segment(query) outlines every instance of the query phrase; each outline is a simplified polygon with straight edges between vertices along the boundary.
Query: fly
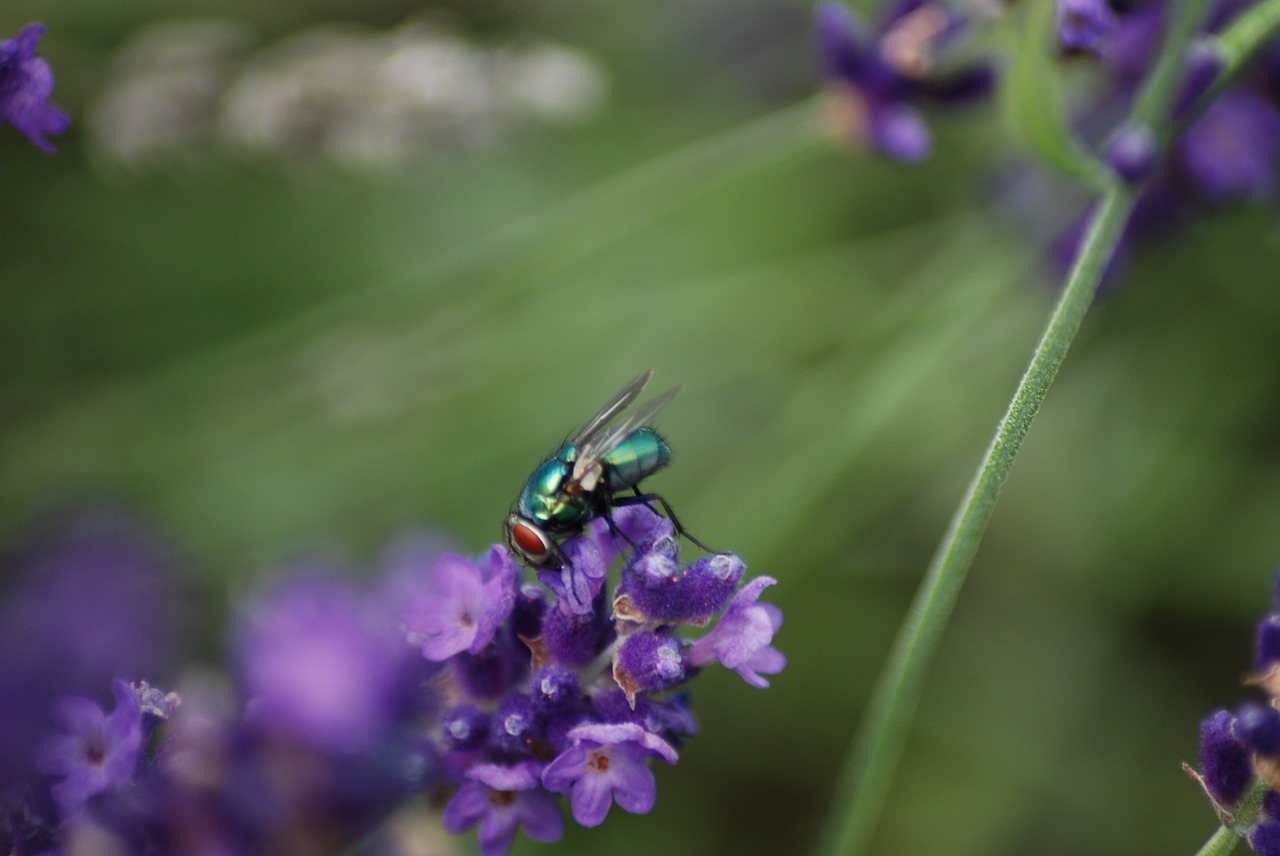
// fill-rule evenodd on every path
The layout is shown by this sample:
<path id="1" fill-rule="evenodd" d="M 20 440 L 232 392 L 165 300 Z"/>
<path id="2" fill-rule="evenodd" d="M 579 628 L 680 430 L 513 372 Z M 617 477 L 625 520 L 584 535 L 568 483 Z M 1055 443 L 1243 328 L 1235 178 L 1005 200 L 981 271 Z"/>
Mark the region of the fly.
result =
<path id="1" fill-rule="evenodd" d="M 651 369 L 631 380 L 580 430 L 538 466 L 526 482 L 504 524 L 506 540 L 512 551 L 533 567 L 559 567 L 563 562 L 560 543 L 582 532 L 592 519 L 604 518 L 612 531 L 620 533 L 612 522 L 611 509 L 638 504 L 660 504 L 677 531 L 702 549 L 712 552 L 684 530 L 665 499 L 655 493 L 642 493 L 638 484 L 670 463 L 671 450 L 665 440 L 648 424 L 683 389 L 680 385 L 625 413 L 651 380 Z"/>

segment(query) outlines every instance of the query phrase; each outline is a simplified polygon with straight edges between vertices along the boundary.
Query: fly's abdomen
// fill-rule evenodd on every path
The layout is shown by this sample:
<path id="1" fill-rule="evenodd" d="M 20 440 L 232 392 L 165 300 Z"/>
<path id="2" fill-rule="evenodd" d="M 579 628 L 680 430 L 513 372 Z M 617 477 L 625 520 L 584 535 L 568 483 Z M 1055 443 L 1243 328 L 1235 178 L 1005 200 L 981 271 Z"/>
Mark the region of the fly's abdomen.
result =
<path id="1" fill-rule="evenodd" d="M 604 456 L 606 486 L 612 493 L 633 487 L 645 478 L 661 469 L 670 462 L 671 450 L 664 440 L 651 428 L 643 427 L 634 431 L 613 450 Z"/>

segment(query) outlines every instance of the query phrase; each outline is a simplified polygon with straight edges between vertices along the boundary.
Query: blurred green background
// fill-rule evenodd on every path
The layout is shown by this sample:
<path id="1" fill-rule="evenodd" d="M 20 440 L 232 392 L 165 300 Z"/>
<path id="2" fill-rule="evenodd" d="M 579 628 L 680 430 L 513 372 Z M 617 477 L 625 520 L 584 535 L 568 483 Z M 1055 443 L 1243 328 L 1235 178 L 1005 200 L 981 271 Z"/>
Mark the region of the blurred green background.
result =
<path id="1" fill-rule="evenodd" d="M 227 602 L 278 558 L 300 547 L 334 546 L 372 568 L 381 542 L 406 526 L 432 525 L 474 551 L 500 536 L 500 521 L 531 467 L 629 377 L 652 366 L 657 389 L 686 384 L 660 421 L 676 463 L 653 481 L 688 527 L 782 582 L 770 593 L 787 613 L 777 644 L 791 663 L 767 693 L 711 672 L 694 689 L 702 730 L 676 767 L 660 769 L 658 808 L 647 818 L 616 812 L 601 829 L 571 829 L 557 851 L 680 854 L 801 853 L 815 842 L 829 792 L 902 614 L 1036 341 L 1054 291 L 1043 257 L 1046 236 L 1012 221 L 1062 218 L 1062 199 L 1026 193 L 1004 125 L 990 110 L 936 121 L 938 156 L 910 171 L 817 140 L 811 103 L 816 88 L 806 5 L 782 0 L 460 2 L 434 11 L 401 0 L 295 0 L 275 3 L 9 0 L 0 32 L 11 34 L 31 18 L 49 24 L 42 50 L 58 77 L 55 101 L 76 117 L 72 129 L 45 158 L 9 128 L 0 133 L 0 523 L 7 538 L 44 508 L 93 497 L 120 500 L 174 538 L 197 574 L 209 605 L 208 656 L 217 657 L 219 615 Z M 1272 211 L 1223 210 L 1135 260 L 1092 312 L 1016 466 L 944 643 L 874 850 L 880 854 L 1141 854 L 1193 852 L 1217 824 L 1178 762 L 1195 759 L 1199 722 L 1215 706 L 1236 706 L 1256 620 L 1268 608 L 1280 540 L 1280 243 Z M 545 39 L 583 52 L 608 76 L 600 105 L 571 123 L 517 121 L 480 141 L 456 133 L 388 166 L 348 162 L 309 149 L 246 153 L 212 135 L 126 164 L 105 151 L 88 118 L 119 79 L 119 47 L 159 22 L 214 18 L 239 25 L 242 61 L 311 27 L 337 21 L 376 35 L 443 11 L 449 28 L 482 51 Z M 550 852 L 521 838 L 516 853 Z"/>

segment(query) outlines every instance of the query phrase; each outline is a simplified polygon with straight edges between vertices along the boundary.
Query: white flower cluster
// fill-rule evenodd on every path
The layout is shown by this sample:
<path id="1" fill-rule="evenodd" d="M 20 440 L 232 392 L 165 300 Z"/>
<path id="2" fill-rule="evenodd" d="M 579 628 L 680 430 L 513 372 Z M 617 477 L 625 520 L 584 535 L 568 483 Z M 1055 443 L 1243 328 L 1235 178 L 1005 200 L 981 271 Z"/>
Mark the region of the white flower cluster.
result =
<path id="1" fill-rule="evenodd" d="M 413 21 L 385 33 L 334 25 L 312 28 L 254 53 L 251 36 L 240 26 L 220 21 L 162 23 L 139 33 L 118 50 L 89 120 L 95 151 L 108 163 L 134 167 L 195 157 L 217 145 L 230 152 L 389 170 L 415 163 L 436 152 L 497 142 L 524 121 L 561 122 L 580 120 L 599 108 L 606 94 L 607 78 L 599 63 L 578 51 L 547 42 L 524 40 L 497 47 L 481 47 L 437 21 Z"/>

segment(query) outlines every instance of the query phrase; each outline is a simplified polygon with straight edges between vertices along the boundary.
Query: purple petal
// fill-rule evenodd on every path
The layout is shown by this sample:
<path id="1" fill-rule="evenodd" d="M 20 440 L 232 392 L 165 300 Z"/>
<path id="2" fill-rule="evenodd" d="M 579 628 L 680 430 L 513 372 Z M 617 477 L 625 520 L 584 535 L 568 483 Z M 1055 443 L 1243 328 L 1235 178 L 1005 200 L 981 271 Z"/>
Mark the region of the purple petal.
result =
<path id="1" fill-rule="evenodd" d="M 563 547 L 569 560 L 561 571 L 561 579 L 567 604 L 574 614 L 584 615 L 592 612 L 592 602 L 603 587 L 607 572 L 602 552 L 591 538 L 576 538 Z"/>
<path id="2" fill-rule="evenodd" d="M 468 781 L 461 786 L 446 806 L 443 816 L 443 825 L 446 831 L 454 835 L 461 834 L 474 825 L 490 808 L 489 787 L 478 781 Z"/>
<path id="3" fill-rule="evenodd" d="M 519 794 L 518 805 L 520 824 L 529 838 L 546 843 L 558 841 L 563 835 L 564 822 L 559 803 L 549 794 L 541 790 L 533 790 Z"/>
<path id="4" fill-rule="evenodd" d="M 642 763 L 628 766 L 613 780 L 613 796 L 620 808 L 631 813 L 646 814 L 652 810 L 656 801 L 656 782 L 652 771 Z"/>
<path id="5" fill-rule="evenodd" d="M 787 663 L 785 656 L 771 646 L 758 652 L 748 661 L 733 668 L 748 684 L 763 689 L 771 686 L 768 680 L 762 677 L 759 673 L 772 674 L 780 673 L 785 667 Z"/>
<path id="6" fill-rule="evenodd" d="M 587 749 L 578 745 L 566 750 L 549 763 L 542 773 L 541 780 L 544 787 L 551 791 L 558 793 L 568 793 L 577 779 L 582 776 L 585 770 L 587 761 Z"/>
<path id="7" fill-rule="evenodd" d="M 932 137 L 919 112 L 905 104 L 899 103 L 885 106 L 874 112 L 871 124 L 871 139 L 876 149 L 886 156 L 904 163 L 916 163 L 927 159 L 932 151 Z"/>
<path id="8" fill-rule="evenodd" d="M 505 856 L 513 843 L 519 818 L 513 808 L 509 806 L 491 810 L 481 818 L 478 829 L 478 841 L 482 856 Z"/>
<path id="9" fill-rule="evenodd" d="M 814 15 L 815 36 L 823 73 L 829 78 L 847 81 L 857 80 L 862 74 L 867 61 L 865 45 L 867 40 L 862 33 L 862 24 L 854 12 L 842 3 L 829 1 L 817 4 Z"/>
<path id="10" fill-rule="evenodd" d="M 39 41 L 47 28 L 42 22 L 32 22 L 25 26 L 15 37 L 13 41 L 17 49 L 17 55 L 20 60 L 28 60 L 34 57 Z"/>
<path id="11" fill-rule="evenodd" d="M 634 743 L 651 753 L 657 755 L 669 764 L 676 764 L 678 757 L 676 751 L 659 736 L 647 731 L 635 722 L 619 723 L 585 724 L 572 729 L 568 734 L 570 739 L 603 745 L 611 745 L 623 743 Z"/>
<path id="12" fill-rule="evenodd" d="M 468 771 L 468 777 L 497 790 L 508 791 L 522 791 L 537 787 L 540 771 L 534 764 L 519 764 L 510 766 L 497 764 L 480 764 Z"/>
<path id="13" fill-rule="evenodd" d="M 611 784 L 605 776 L 589 773 L 579 778 L 573 785 L 570 795 L 572 813 L 575 820 L 582 826 L 590 828 L 600 825 L 606 817 L 613 800 Z"/>

